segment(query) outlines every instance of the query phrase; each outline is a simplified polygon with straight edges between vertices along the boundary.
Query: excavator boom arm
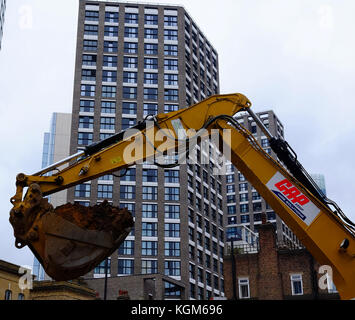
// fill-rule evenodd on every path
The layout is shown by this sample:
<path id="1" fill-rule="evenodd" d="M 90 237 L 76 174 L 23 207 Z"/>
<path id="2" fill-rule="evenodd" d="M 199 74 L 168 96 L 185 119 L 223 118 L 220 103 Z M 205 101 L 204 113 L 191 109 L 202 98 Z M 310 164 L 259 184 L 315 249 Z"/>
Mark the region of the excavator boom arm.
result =
<path id="1" fill-rule="evenodd" d="M 171 113 L 158 115 L 125 132 L 120 133 L 106 140 L 89 146 L 81 153 L 67 159 L 68 167 L 58 170 L 57 166 L 66 164 L 62 162 L 31 176 L 20 174 L 17 178 L 17 193 L 11 200 L 14 205 L 11 215 L 22 213 L 27 194 L 23 200 L 23 187 L 37 186 L 44 196 L 66 189 L 70 187 L 148 160 L 157 163 L 157 156 L 164 159 L 171 152 L 178 150 L 177 154 L 188 159 L 190 147 L 197 145 L 199 138 L 210 138 L 218 132 L 217 145 L 221 153 L 233 163 L 286 223 L 319 263 L 332 266 L 334 281 L 342 299 L 355 298 L 355 242 L 354 233 L 330 209 L 323 200 L 312 188 L 298 167 L 289 171 L 267 154 L 253 137 L 251 133 L 232 118 L 239 110 L 248 111 L 254 118 L 255 116 L 248 108 L 252 105 L 247 98 L 240 94 L 214 96 L 194 106 Z M 36 242 L 29 239 L 34 223 L 27 223 L 27 231 L 14 235 L 33 248 Z M 262 129 L 271 142 L 275 142 L 264 126 Z M 182 163 L 178 160 L 175 166 Z M 167 164 L 158 163 L 163 167 Z"/>

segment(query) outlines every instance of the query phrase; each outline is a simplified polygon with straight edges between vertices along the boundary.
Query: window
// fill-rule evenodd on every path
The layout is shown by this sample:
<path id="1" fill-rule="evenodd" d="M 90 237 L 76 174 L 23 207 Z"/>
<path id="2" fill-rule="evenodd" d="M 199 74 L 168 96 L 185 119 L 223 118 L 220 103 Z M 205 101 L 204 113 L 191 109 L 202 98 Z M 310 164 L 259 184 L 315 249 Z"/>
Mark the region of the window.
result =
<path id="1" fill-rule="evenodd" d="M 85 20 L 88 21 L 99 21 L 99 12 L 97 11 L 86 11 L 85 14 Z"/>
<path id="2" fill-rule="evenodd" d="M 144 83 L 147 84 L 158 84 L 158 74 L 156 73 L 144 73 Z"/>
<path id="3" fill-rule="evenodd" d="M 122 113 L 125 114 L 135 115 L 137 112 L 137 103 L 131 102 L 123 102 L 122 107 Z"/>
<path id="4" fill-rule="evenodd" d="M 178 24 L 178 20 L 177 16 L 164 16 L 164 25 L 167 26 L 177 26 Z"/>
<path id="5" fill-rule="evenodd" d="M 102 181 L 113 181 L 113 175 L 109 174 L 107 175 L 106 175 L 99 177 L 99 179 L 97 180 Z"/>
<path id="6" fill-rule="evenodd" d="M 236 214 L 237 212 L 237 207 L 235 206 L 227 206 L 227 213 L 230 214 Z"/>
<path id="7" fill-rule="evenodd" d="M 145 256 L 157 256 L 158 245 L 157 241 L 142 241 L 142 255 Z"/>
<path id="8" fill-rule="evenodd" d="M 180 256 L 180 242 L 165 242 L 164 247 L 165 245 L 165 256 L 173 256 L 177 257 Z"/>
<path id="9" fill-rule="evenodd" d="M 95 91 L 96 87 L 93 85 L 81 85 L 81 96 L 94 97 L 95 95 Z"/>
<path id="10" fill-rule="evenodd" d="M 126 259 L 119 259 L 118 262 L 118 274 L 121 275 L 130 275 L 134 274 L 134 260 Z"/>
<path id="11" fill-rule="evenodd" d="M 269 141 L 268 139 L 261 139 L 261 145 L 263 148 L 268 147 L 270 146 Z"/>
<path id="12" fill-rule="evenodd" d="M 112 199 L 113 195 L 113 185 L 108 185 L 104 184 L 104 185 L 99 184 L 98 187 L 98 193 L 97 197 L 100 199 Z"/>
<path id="13" fill-rule="evenodd" d="M 178 60 L 176 59 L 165 59 L 164 62 L 164 69 L 166 70 L 170 70 L 177 71 L 178 69 Z"/>
<path id="14" fill-rule="evenodd" d="M 181 265 L 180 261 L 165 261 L 164 263 L 165 275 L 172 276 L 180 276 L 181 274 L 180 270 L 181 266 Z"/>
<path id="15" fill-rule="evenodd" d="M 255 191 L 253 192 L 252 193 L 252 199 L 255 200 L 261 200 L 261 197 L 259 193 Z"/>
<path id="16" fill-rule="evenodd" d="M 112 86 L 102 86 L 102 97 L 105 98 L 115 98 L 116 96 L 116 87 Z"/>
<path id="17" fill-rule="evenodd" d="M 143 182 L 157 182 L 158 176 L 158 170 L 156 169 L 143 169 Z"/>
<path id="18" fill-rule="evenodd" d="M 137 83 L 137 72 L 123 72 L 123 82 L 126 83 Z"/>
<path id="19" fill-rule="evenodd" d="M 94 109 L 95 101 L 91 100 L 80 100 L 80 112 L 94 112 Z"/>
<path id="20" fill-rule="evenodd" d="M 152 274 L 157 273 L 157 260 L 142 260 L 142 274 Z"/>
<path id="21" fill-rule="evenodd" d="M 88 198 L 90 197 L 91 185 L 89 184 L 80 184 L 75 187 L 75 197 L 78 198 Z"/>
<path id="22" fill-rule="evenodd" d="M 204 278 L 203 273 L 203 269 L 199 268 L 198 268 L 198 281 L 202 283 L 203 283 Z"/>
<path id="23" fill-rule="evenodd" d="M 134 168 L 130 168 L 126 170 L 123 170 L 120 175 L 124 174 L 125 175 L 120 178 L 121 180 L 122 181 L 136 181 L 136 169 Z"/>
<path id="24" fill-rule="evenodd" d="M 145 17 L 145 24 L 148 25 L 158 25 L 158 15 L 156 15 L 146 14 Z"/>
<path id="25" fill-rule="evenodd" d="M 104 55 L 103 60 L 103 66 L 110 67 L 117 67 L 117 56 L 110 56 Z"/>
<path id="26" fill-rule="evenodd" d="M 261 214 L 259 213 L 257 213 L 253 215 L 254 217 L 254 223 L 260 221 L 261 221 Z"/>
<path id="27" fill-rule="evenodd" d="M 138 38 L 138 28 L 132 27 L 125 27 L 124 33 L 124 37 L 129 38 Z"/>
<path id="28" fill-rule="evenodd" d="M 130 24 L 138 24 L 138 14 L 132 13 L 125 13 L 125 23 Z"/>
<path id="29" fill-rule="evenodd" d="M 259 203 L 253 203 L 253 211 L 255 212 L 260 211 L 262 210 L 262 206 L 261 202 L 257 202 Z"/>
<path id="30" fill-rule="evenodd" d="M 154 88 L 144 88 L 144 99 L 147 100 L 157 100 L 158 98 L 158 89 Z"/>
<path id="31" fill-rule="evenodd" d="M 23 293 L 19 293 L 18 296 L 18 300 L 25 300 L 25 297 Z"/>
<path id="32" fill-rule="evenodd" d="M 114 23 L 118 23 L 119 21 L 119 16 L 118 12 L 105 12 L 105 22 Z"/>
<path id="33" fill-rule="evenodd" d="M 177 30 L 173 30 L 168 29 L 164 30 L 164 39 L 167 40 L 173 40 L 177 41 L 178 39 L 178 32 Z"/>
<path id="34" fill-rule="evenodd" d="M 176 223 L 165 223 L 165 237 L 173 237 L 177 238 L 180 237 L 180 224 Z"/>
<path id="35" fill-rule="evenodd" d="M 125 55 L 124 60 L 124 68 L 137 68 L 138 64 L 138 58 L 136 57 L 126 57 Z"/>
<path id="36" fill-rule="evenodd" d="M 123 87 L 123 98 L 128 99 L 136 99 L 137 97 L 137 88 L 135 87 Z"/>
<path id="37" fill-rule="evenodd" d="M 103 130 L 115 130 L 115 118 L 103 117 L 101 117 L 100 122 L 100 129 Z"/>
<path id="38" fill-rule="evenodd" d="M 135 186 L 121 185 L 120 188 L 120 198 L 123 199 L 135 199 Z"/>
<path id="39" fill-rule="evenodd" d="M 157 55 L 158 53 L 158 45 L 156 44 L 150 44 L 146 43 L 148 44 L 144 44 L 144 50 L 146 55 Z"/>
<path id="40" fill-rule="evenodd" d="M 89 116 L 80 116 L 79 119 L 79 128 L 92 129 L 94 124 L 94 118 Z"/>
<path id="41" fill-rule="evenodd" d="M 191 279 L 195 279 L 195 265 L 194 265 L 190 263 L 189 266 L 189 275 Z"/>
<path id="42" fill-rule="evenodd" d="M 145 28 L 144 33 L 144 37 L 147 39 L 158 39 L 158 29 L 154 28 L 155 29 L 151 29 Z"/>
<path id="43" fill-rule="evenodd" d="M 242 191 L 248 191 L 248 184 L 246 183 L 243 183 L 239 184 L 239 189 L 240 193 Z"/>
<path id="44" fill-rule="evenodd" d="M 134 241 L 130 240 L 125 240 L 121 245 L 118 250 L 118 255 L 134 255 Z"/>
<path id="45" fill-rule="evenodd" d="M 143 186 L 142 191 L 142 199 L 145 200 L 157 200 L 158 194 L 157 187 L 149 186 Z"/>
<path id="46" fill-rule="evenodd" d="M 235 191 L 235 185 L 233 184 L 231 185 L 227 185 L 227 193 L 234 193 Z"/>
<path id="47" fill-rule="evenodd" d="M 101 104 L 101 113 L 105 113 L 114 114 L 116 111 L 116 107 L 115 102 L 109 101 L 102 101 Z"/>
<path id="48" fill-rule="evenodd" d="M 78 144 L 81 145 L 88 145 L 92 143 L 93 139 L 93 135 L 94 134 L 90 133 L 79 132 L 78 135 Z"/>
<path id="49" fill-rule="evenodd" d="M 97 46 L 98 42 L 94 40 L 84 40 L 83 46 L 83 50 L 86 51 L 97 51 Z"/>
<path id="50" fill-rule="evenodd" d="M 142 218 L 157 218 L 158 210 L 157 205 L 155 204 L 143 204 L 142 207 Z"/>
<path id="51" fill-rule="evenodd" d="M 267 212 L 267 219 L 270 220 L 276 220 L 276 216 L 275 212 L 271 211 L 273 212 Z"/>
<path id="52" fill-rule="evenodd" d="M 303 295 L 303 288 L 302 275 L 300 274 L 292 274 L 291 276 L 290 274 L 291 282 L 292 295 Z"/>
<path id="53" fill-rule="evenodd" d="M 104 52 L 107 53 L 117 53 L 118 51 L 118 43 L 114 41 L 104 41 Z"/>
<path id="54" fill-rule="evenodd" d="M 248 193 L 243 193 L 239 195 L 239 198 L 240 202 L 248 201 Z"/>
<path id="55" fill-rule="evenodd" d="M 164 112 L 167 113 L 177 111 L 179 110 L 179 106 L 177 105 L 168 104 L 164 105 Z"/>
<path id="56" fill-rule="evenodd" d="M 104 29 L 104 36 L 113 37 L 118 37 L 118 27 L 114 26 L 105 26 Z"/>
<path id="57" fill-rule="evenodd" d="M 138 43 L 129 42 L 125 42 L 124 45 L 124 53 L 133 54 L 137 54 L 138 52 Z"/>
<path id="58" fill-rule="evenodd" d="M 6 290 L 5 293 L 5 300 L 12 300 L 12 291 L 10 290 Z"/>
<path id="59" fill-rule="evenodd" d="M 164 206 L 165 214 L 165 218 L 168 219 L 180 219 L 180 206 L 178 205 L 166 205 Z"/>
<path id="60" fill-rule="evenodd" d="M 103 76 L 102 80 L 105 82 L 116 82 L 117 80 L 117 72 L 115 71 L 108 71 L 104 70 L 103 72 Z"/>
<path id="61" fill-rule="evenodd" d="M 124 118 L 123 116 L 121 126 L 122 131 L 123 130 L 125 130 L 135 126 L 136 124 L 136 119 L 128 118 Z"/>
<path id="62" fill-rule="evenodd" d="M 180 199 L 180 188 L 178 187 L 165 187 L 165 201 L 179 201 Z"/>
<path id="63" fill-rule="evenodd" d="M 156 58 L 145 58 L 144 61 L 144 68 L 147 69 L 158 69 L 158 59 Z"/>
<path id="64" fill-rule="evenodd" d="M 96 79 L 96 70 L 87 69 L 83 69 L 82 72 L 82 80 L 87 81 L 95 81 Z"/>
<path id="65" fill-rule="evenodd" d="M 179 90 L 171 89 L 165 89 L 164 91 L 164 95 L 165 101 L 178 101 L 178 96 L 179 98 L 178 91 Z"/>
<path id="66" fill-rule="evenodd" d="M 241 213 L 245 213 L 249 212 L 249 205 L 247 204 L 244 204 L 240 205 L 240 211 Z"/>
<path id="67" fill-rule="evenodd" d="M 240 216 L 241 218 L 241 223 L 249 223 L 250 222 L 250 218 L 249 215 L 242 215 Z"/>
<path id="68" fill-rule="evenodd" d="M 142 236 L 149 237 L 156 237 L 157 235 L 157 223 L 147 222 L 143 222 L 142 225 Z"/>
<path id="69" fill-rule="evenodd" d="M 92 66 L 96 66 L 97 60 L 97 56 L 95 55 L 83 55 L 82 63 L 83 65 Z"/>
<path id="70" fill-rule="evenodd" d="M 239 298 L 242 299 L 246 299 L 250 298 L 249 280 L 248 278 L 239 278 L 238 280 L 239 294 Z"/>
<path id="71" fill-rule="evenodd" d="M 157 115 L 158 113 L 158 106 L 157 104 L 145 103 L 143 107 L 144 107 L 144 111 L 143 109 L 144 115 Z"/>
<path id="72" fill-rule="evenodd" d="M 94 270 L 94 274 L 105 274 L 106 272 L 106 260 L 103 260 Z M 107 261 L 107 273 L 110 274 L 111 272 L 111 261 L 109 258 Z"/>
<path id="73" fill-rule="evenodd" d="M 165 170 L 164 174 L 165 178 L 165 183 L 179 183 L 179 173 L 181 173 L 177 170 Z"/>
<path id="74" fill-rule="evenodd" d="M 165 74 L 164 77 L 164 84 L 166 85 L 170 85 L 177 86 L 178 84 L 178 75 L 176 74 Z"/>
<path id="75" fill-rule="evenodd" d="M 178 54 L 178 46 L 176 45 L 164 45 L 164 55 L 167 56 L 177 56 Z"/>

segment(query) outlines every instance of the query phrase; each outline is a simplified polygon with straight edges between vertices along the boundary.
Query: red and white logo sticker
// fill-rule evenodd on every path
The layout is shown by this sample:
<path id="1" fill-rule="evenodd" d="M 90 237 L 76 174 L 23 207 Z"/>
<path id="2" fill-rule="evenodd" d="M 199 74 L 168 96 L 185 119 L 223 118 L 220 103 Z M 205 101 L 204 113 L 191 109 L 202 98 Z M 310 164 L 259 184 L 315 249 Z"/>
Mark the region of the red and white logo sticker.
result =
<path id="1" fill-rule="evenodd" d="M 287 206 L 303 221 L 309 226 L 320 212 L 320 209 L 314 205 L 306 195 L 302 194 L 302 192 L 280 173 L 278 171 L 270 180 L 267 184 L 267 186 L 275 195 L 281 201 Z"/>

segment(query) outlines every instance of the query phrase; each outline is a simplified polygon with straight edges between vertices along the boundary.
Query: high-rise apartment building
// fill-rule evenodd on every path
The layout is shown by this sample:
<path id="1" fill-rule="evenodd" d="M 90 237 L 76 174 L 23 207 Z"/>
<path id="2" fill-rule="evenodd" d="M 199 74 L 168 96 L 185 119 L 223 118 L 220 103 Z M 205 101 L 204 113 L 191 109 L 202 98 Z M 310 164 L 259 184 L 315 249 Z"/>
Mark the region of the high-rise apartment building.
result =
<path id="1" fill-rule="evenodd" d="M 1 49 L 1 45 L 3 33 L 4 24 L 5 14 L 6 4 L 6 0 L 0 0 L 0 51 Z"/>
<path id="2" fill-rule="evenodd" d="M 69 156 L 70 139 L 71 121 L 72 115 L 69 113 L 53 113 L 51 120 L 49 132 L 44 133 L 42 160 L 42 169 Z M 55 207 L 65 204 L 67 201 L 67 191 L 64 190 L 48 196 L 49 202 Z M 33 272 L 37 280 L 44 280 L 50 278 L 45 273 L 43 268 L 40 264 L 38 260 L 34 257 Z"/>
<path id="3" fill-rule="evenodd" d="M 256 233 L 258 232 L 258 228 L 262 222 L 262 213 L 265 213 L 267 220 L 275 225 L 278 241 L 294 245 L 298 245 L 299 241 L 294 234 L 260 195 L 257 191 L 234 166 L 230 164 L 227 169 L 226 181 L 227 223 L 226 233 L 227 241 L 234 238 L 241 238 L 240 232 L 243 230 L 239 226 L 245 226 Z M 267 138 L 260 129 L 252 118 L 246 113 L 242 113 L 236 118 L 238 122 L 251 132 L 263 149 L 275 159 L 277 158 L 270 146 Z M 272 110 L 256 113 L 256 114 L 274 137 L 280 137 L 284 138 L 284 126 Z"/>
<path id="4" fill-rule="evenodd" d="M 183 7 L 166 5 L 80 0 L 71 137 L 71 154 L 75 153 L 89 144 L 99 141 L 136 124 L 147 116 L 174 111 L 191 105 L 219 92 L 218 56 L 216 51 L 191 17 Z M 130 168 L 122 178 L 117 175 L 108 175 L 68 190 L 68 201 L 92 205 L 107 199 L 116 206 L 127 207 L 135 217 L 135 227 L 119 250 L 110 257 L 110 277 L 158 274 L 170 277 L 183 285 L 186 293 L 186 298 L 203 299 L 223 295 L 224 203 L 223 199 L 224 177 L 211 175 L 215 164 L 211 159 L 208 164 L 190 164 L 170 169 L 166 169 L 147 163 Z M 166 282 L 163 288 L 165 298 L 182 298 L 179 288 L 175 290 L 173 284 Z M 101 277 L 105 271 L 104 262 L 86 277 Z M 198 148 L 197 154 L 204 156 L 204 151 Z"/>

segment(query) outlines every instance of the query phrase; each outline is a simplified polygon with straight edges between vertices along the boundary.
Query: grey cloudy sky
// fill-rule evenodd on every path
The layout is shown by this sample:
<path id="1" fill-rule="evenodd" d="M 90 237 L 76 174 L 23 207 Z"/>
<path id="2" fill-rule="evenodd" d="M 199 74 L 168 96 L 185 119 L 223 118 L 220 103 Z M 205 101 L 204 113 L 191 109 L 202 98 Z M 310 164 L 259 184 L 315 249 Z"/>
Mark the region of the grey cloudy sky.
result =
<path id="1" fill-rule="evenodd" d="M 355 167 L 354 163 L 355 119 L 355 21 L 352 16 L 355 11 L 355 1 L 347 0 L 183 0 L 173 1 L 166 0 L 149 2 L 181 4 L 185 7 L 219 53 L 221 93 L 242 92 L 252 101 L 255 112 L 273 109 L 284 125 L 287 140 L 296 151 L 302 164 L 310 173 L 321 173 L 325 174 L 328 196 L 337 202 L 346 214 L 354 221 L 355 213 L 353 206 Z M 52 112 L 71 112 L 72 104 L 78 0 L 9 0 L 7 6 L 4 35 L 0 57 L 0 131 L 2 155 L 0 159 L 0 259 L 23 265 L 31 265 L 33 259 L 29 249 L 15 249 L 12 229 L 8 221 L 11 205 L 8 200 L 15 194 L 15 175 L 20 172 L 30 174 L 40 170 L 43 139 L 43 133 L 49 129 L 49 123 Z"/>

